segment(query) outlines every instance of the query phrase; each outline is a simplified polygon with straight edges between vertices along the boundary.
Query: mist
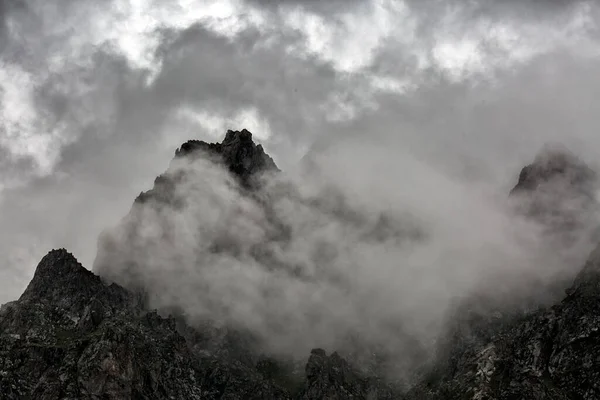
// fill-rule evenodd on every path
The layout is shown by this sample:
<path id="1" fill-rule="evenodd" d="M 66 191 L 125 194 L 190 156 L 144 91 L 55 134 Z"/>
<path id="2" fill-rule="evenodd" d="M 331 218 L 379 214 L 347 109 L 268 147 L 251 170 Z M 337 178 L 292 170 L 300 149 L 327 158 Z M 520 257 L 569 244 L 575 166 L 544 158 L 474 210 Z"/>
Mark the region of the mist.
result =
<path id="1" fill-rule="evenodd" d="M 245 194 L 225 169 L 208 158 L 175 159 L 162 179 L 175 183 L 170 195 L 163 186 L 155 186 L 155 197 L 136 204 L 118 227 L 103 232 L 93 270 L 109 281 L 146 293 L 150 307 L 183 316 L 192 327 L 212 320 L 217 326 L 243 330 L 258 340 L 260 349 L 281 357 L 305 358 L 315 346 L 365 355 L 374 352 L 390 359 L 388 369 L 398 379 L 410 380 L 410 373 L 434 356 L 435 345 L 456 307 L 472 299 L 487 303 L 488 311 L 513 312 L 533 309 L 560 299 L 595 244 L 593 234 L 600 223 L 596 199 L 572 193 L 565 180 L 551 181 L 544 191 L 509 200 L 508 193 L 499 193 L 433 166 L 391 141 L 371 136 L 368 141 L 361 138 L 346 138 L 310 152 L 295 169 L 264 177 L 264 188 L 254 196 Z M 527 218 L 527 201 L 537 201 L 537 211 L 550 200 L 552 212 Z M 563 221 L 572 222 L 568 227 L 560 227 Z"/>
<path id="2" fill-rule="evenodd" d="M 107 275 L 128 285 L 133 277 L 152 291 L 155 306 L 181 307 L 191 320 L 208 316 L 244 326 L 266 339 L 272 351 L 299 354 L 312 345 L 334 347 L 344 339 L 336 336 L 353 330 L 371 344 L 387 343 L 389 351 L 402 353 L 406 341 L 395 339 L 389 321 L 401 320 L 407 336 L 429 342 L 441 329 L 453 298 L 485 291 L 516 302 L 554 281 L 567 281 L 577 272 L 593 243 L 587 242 L 596 214 L 583 208 L 581 241 L 562 246 L 548 240 L 543 221 L 533 221 L 516 214 L 507 198 L 523 166 L 531 162 L 546 143 L 561 143 L 596 169 L 598 97 L 598 5 L 585 1 L 491 1 L 455 2 L 423 1 L 316 2 L 312 1 L 142 2 L 62 2 L 26 0 L 2 5 L 0 81 L 0 302 L 14 300 L 23 291 L 39 259 L 51 248 L 67 247 L 90 269 L 95 261 L 98 234 L 107 229 L 124 248 L 109 256 L 143 263 L 145 274 L 123 275 L 118 261 Z M 219 142 L 227 129 L 248 128 L 285 173 L 269 182 L 264 194 L 274 214 L 289 227 L 287 241 L 277 241 L 279 231 L 255 200 L 241 197 L 228 175 L 209 164 L 170 164 L 175 149 L 188 138 Z M 192 178 L 177 190 L 195 200 L 179 210 L 135 208 L 122 224 L 135 197 L 168 168 L 189 170 Z M 205 247 L 216 242 L 235 250 L 213 254 Z M 128 219 L 138 237 L 122 237 Z M 269 250 L 262 258 L 253 253 L 257 247 Z M 172 242 L 160 242 L 166 228 Z"/>

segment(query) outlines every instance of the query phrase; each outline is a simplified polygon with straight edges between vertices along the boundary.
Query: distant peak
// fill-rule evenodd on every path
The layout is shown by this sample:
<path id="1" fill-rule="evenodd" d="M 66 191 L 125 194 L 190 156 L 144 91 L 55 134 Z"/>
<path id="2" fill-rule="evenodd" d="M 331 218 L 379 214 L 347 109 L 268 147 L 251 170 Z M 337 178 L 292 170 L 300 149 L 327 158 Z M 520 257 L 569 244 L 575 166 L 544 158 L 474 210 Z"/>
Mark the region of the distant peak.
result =
<path id="1" fill-rule="evenodd" d="M 525 191 L 530 191 L 536 189 L 540 184 L 547 183 L 556 179 L 561 179 L 575 188 L 582 189 L 595 179 L 595 173 L 588 165 L 563 145 L 552 144 L 544 146 L 535 158 L 532 164 L 527 165 L 521 170 L 517 184 L 511 192 L 511 194 Z"/>

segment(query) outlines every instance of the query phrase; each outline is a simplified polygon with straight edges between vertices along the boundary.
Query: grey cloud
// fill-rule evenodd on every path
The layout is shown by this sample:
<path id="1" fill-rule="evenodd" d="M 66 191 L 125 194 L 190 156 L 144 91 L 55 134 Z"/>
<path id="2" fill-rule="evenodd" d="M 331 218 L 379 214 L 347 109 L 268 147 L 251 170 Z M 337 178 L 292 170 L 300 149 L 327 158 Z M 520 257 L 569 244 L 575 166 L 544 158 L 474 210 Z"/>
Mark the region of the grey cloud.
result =
<path id="1" fill-rule="evenodd" d="M 343 88 L 346 82 L 340 82 L 337 74 L 330 66 L 315 60 L 297 58 L 292 54 L 281 57 L 290 38 L 284 37 L 267 47 L 261 47 L 262 36 L 257 33 L 239 43 L 229 43 L 227 39 L 215 37 L 200 27 L 194 27 L 182 33 L 172 46 L 163 53 L 165 61 L 161 74 L 157 77 L 152 89 L 159 101 L 176 105 L 184 103 L 200 109 L 204 108 L 223 113 L 233 113 L 241 107 L 255 107 L 266 117 L 279 138 L 284 137 L 292 143 L 307 143 L 317 131 L 312 124 L 322 119 L 319 108 L 332 91 Z M 278 143 L 266 143 L 267 148 Z"/>
<path id="2" fill-rule="evenodd" d="M 371 138 L 356 136 L 343 138 L 310 154 L 309 170 L 298 169 L 278 178 L 260 194 L 267 201 L 267 211 L 256 201 L 239 193 L 225 171 L 205 161 L 174 160 L 164 180 L 178 176 L 174 192 L 177 207 L 151 200 L 136 205 L 122 224 L 104 234 L 95 267 L 103 276 L 130 287 L 144 287 L 153 307 L 181 310 L 191 324 L 207 319 L 246 329 L 259 337 L 266 349 L 280 355 L 304 357 L 312 347 L 345 348 L 347 335 L 355 334 L 359 343 L 369 349 L 376 348 L 395 361 L 394 378 L 405 378 L 429 353 L 454 298 L 482 293 L 508 307 L 525 300 L 538 304 L 556 293 L 548 293 L 548 283 L 560 278 L 573 278 L 572 264 L 583 263 L 591 244 L 585 239 L 573 246 L 542 236 L 540 227 L 517 216 L 508 207 L 506 193 L 499 202 L 475 184 L 455 177 L 398 145 L 392 136 Z M 576 216 L 585 222 L 577 235 L 586 239 L 598 216 L 582 208 Z M 414 360 L 407 356 L 417 343 L 428 350 Z"/>
<path id="3" fill-rule="evenodd" d="M 487 12 L 495 10 L 499 10 L 518 13 L 523 10 L 535 10 L 542 11 L 546 10 L 550 11 L 563 10 L 578 4 L 589 2 L 589 0 L 483 0 L 467 2 L 459 0 L 449 0 L 444 1 L 436 0 L 404 0 L 397 3 L 420 9 L 424 9 L 438 11 L 447 7 L 456 7 L 458 6 L 478 12 Z M 273 9 L 289 6 L 291 5 L 304 7 L 309 10 L 322 14 L 335 14 L 341 12 L 350 11 L 355 7 L 369 4 L 369 2 L 364 0 L 337 0 L 324 2 L 319 0 L 246 0 L 248 3 Z"/>
<path id="4" fill-rule="evenodd" d="M 503 191 L 507 189 L 525 160 L 529 159 L 547 142 L 562 142 L 592 163 L 600 143 L 595 133 L 595 125 L 597 109 L 593 100 L 600 85 L 593 72 L 599 63 L 596 59 L 569 55 L 561 51 L 537 59 L 524 66 L 486 81 L 473 79 L 460 83 L 449 82 L 441 75 L 433 73 L 423 80 L 420 87 L 406 96 L 379 94 L 376 101 L 380 105 L 376 110 L 367 112 L 358 120 L 333 126 L 330 132 L 335 135 L 323 139 L 333 142 L 351 132 L 357 135 L 368 132 L 371 137 L 395 137 L 398 146 L 409 146 L 431 162 L 446 167 L 454 164 L 453 171 L 460 169 L 461 160 L 476 160 L 481 173 L 488 171 L 483 176 L 495 185 L 503 185 Z"/>
<path id="5" fill-rule="evenodd" d="M 269 9 L 275 9 L 290 6 L 300 6 L 316 13 L 328 15 L 351 10 L 358 6 L 367 4 L 369 2 L 362 0 L 335 0 L 331 1 L 307 0 L 285 0 L 281 1 L 273 0 L 245 0 L 249 3 L 261 7 L 265 7 Z"/>
<path id="6" fill-rule="evenodd" d="M 464 228 L 465 236 L 453 242 L 440 239 L 411 259 L 405 248 L 369 243 L 347 251 L 342 233 L 358 236 L 358 230 L 321 211 L 279 197 L 280 212 L 297 229 L 310 222 L 303 242 L 301 234 L 282 258 L 288 263 L 299 261 L 315 266 L 309 255 L 322 251 L 321 242 L 329 240 L 341 254 L 332 268 L 344 278 L 343 267 L 350 264 L 356 274 L 348 279 L 379 326 L 391 315 L 415 318 L 414 309 L 423 310 L 425 319 L 411 322 L 415 331 L 423 330 L 427 322 L 437 323 L 447 299 L 467 286 L 504 271 L 506 291 L 521 289 L 514 279 L 522 265 L 533 278 L 545 273 L 524 261 L 531 252 L 518 241 L 517 225 L 489 197 L 501 204 L 520 170 L 547 141 L 560 141 L 592 160 L 597 157 L 596 102 L 600 82 L 596 79 L 597 61 L 559 48 L 555 53 L 518 63 L 489 77 L 473 76 L 461 81 L 451 81 L 434 66 L 421 70 L 394 37 L 383 40 L 369 68 L 348 75 L 315 54 L 292 53 L 289 48 L 305 39 L 302 34 L 281 29 L 274 5 L 255 0 L 252 5 L 266 9 L 271 29 L 251 28 L 229 39 L 199 24 L 183 28 L 160 29 L 151 37 L 161 43 L 155 56 L 163 64 L 153 81 L 117 48 L 90 42 L 91 63 L 72 62 L 36 83 L 35 102 L 48 124 L 64 125 L 75 140 L 62 146 L 59 161 L 49 176 L 31 178 L 31 160 L 3 158 L 1 171 L 27 184 L 0 194 L 1 302 L 15 298 L 27 282 L 35 264 L 50 247 L 68 247 L 90 268 L 95 252 L 97 234 L 127 213 L 134 197 L 166 169 L 177 145 L 191 137 L 214 141 L 203 126 L 174 118 L 180 106 L 226 116 L 246 107 L 255 107 L 268 122 L 274 135 L 263 143 L 298 188 L 312 188 L 335 207 L 342 206 L 329 198 L 328 186 L 337 186 L 346 199 L 367 215 L 367 222 L 388 206 L 403 216 L 404 206 L 430 218 L 425 225 L 446 240 Z M 257 296 L 256 277 L 265 276 L 261 265 L 222 258 L 205 260 L 216 297 L 236 301 L 247 295 L 253 310 L 251 323 L 258 327 L 264 318 L 282 315 Z M 12 17 L 30 43 L 40 39 L 33 55 L 14 37 L 8 37 L 4 59 L 30 72 L 43 71 L 53 54 L 70 55 L 69 38 L 77 38 L 77 29 L 50 36 L 24 8 Z M 467 26 L 482 15 L 519 24 L 526 20 L 559 18 L 575 6 L 561 2 L 501 2 L 482 2 L 458 15 L 458 23 Z M 293 299 L 318 315 L 320 304 L 304 294 L 321 294 L 334 309 L 350 318 L 323 322 L 323 337 L 335 344 L 330 327 L 355 324 L 361 313 L 347 299 L 356 299 L 332 284 L 320 293 L 314 285 L 293 284 L 294 292 L 280 294 L 284 310 L 294 315 Z M 447 10 L 448 2 L 408 2 L 415 11 L 432 16 L 421 24 L 417 46 L 431 46 L 432 23 Z M 428 300 L 415 294 L 390 254 L 407 262 L 422 277 L 423 293 L 438 287 L 443 277 L 454 284 Z M 417 86 L 403 94 L 373 90 L 368 81 L 374 74 L 408 79 Z M 326 176 L 315 183 L 298 173 L 297 160 L 309 145 L 317 155 L 318 162 Z M 363 4 L 342 2 L 296 2 L 323 16 L 359 10 Z M 185 262 L 179 268 L 193 267 L 185 257 L 195 258 L 192 238 L 184 235 L 177 249 Z M 455 246 L 458 250 L 453 269 L 445 271 L 438 255 Z M 497 258 L 485 259 L 487 254 L 472 248 L 489 238 Z M 109 5 L 93 6 L 87 3 L 78 6 L 100 17 L 109 11 Z M 249 239 L 218 225 L 224 235 L 243 245 Z M 347 118 L 332 118 L 335 106 L 354 108 Z M 406 289 L 399 302 L 386 278 Z M 196 219 L 206 218 L 206 209 L 195 207 L 187 211 Z M 219 175 L 219 170 L 198 173 L 201 182 Z M 266 275 L 276 284 L 291 283 L 284 277 Z M 302 346 L 314 344 L 315 337 L 306 333 Z M 231 317 L 238 318 L 244 303 L 239 301 Z M 248 267 L 240 278 L 230 266 Z M 253 229 L 255 221 L 241 220 L 244 229 Z M 331 231 L 319 226 L 320 217 L 331 225 Z M 552 266 L 557 270 L 575 267 L 566 263 Z M 345 261 L 354 259 L 370 261 L 364 265 Z M 283 335 L 279 348 L 290 346 Z M 291 326 L 298 327 L 303 319 L 292 320 Z M 224 192 L 225 200 L 232 201 L 233 194 Z M 368 297 L 381 288 L 380 297 Z M 194 282 L 184 282 L 192 292 Z M 423 299 L 423 309 L 413 302 Z M 213 199 L 217 208 L 226 204 Z M 172 302 L 167 293 L 161 301 Z M 382 337 L 391 331 L 382 327 Z M 419 271 L 418 264 L 431 267 Z"/>
<path id="7" fill-rule="evenodd" d="M 22 278 L 21 285 L 10 285 L 15 291 L 5 292 L 6 300 L 14 298 L 23 287 L 37 259 L 50 247 L 66 246 L 79 255 L 88 266 L 95 255 L 96 235 L 111 221 L 115 223 L 129 208 L 134 197 L 151 184 L 154 178 L 164 170 L 178 144 L 191 137 L 208 138 L 201 128 L 193 125 L 167 125 L 178 106 L 187 105 L 225 115 L 233 113 L 239 108 L 252 105 L 272 121 L 272 129 L 276 132 L 290 133 L 290 140 L 284 140 L 279 146 L 288 147 L 295 141 L 308 141 L 301 133 L 309 130 L 301 115 L 288 111 L 311 107 L 324 99 L 333 76 L 330 69 L 304 61 L 282 60 L 277 56 L 281 48 L 252 50 L 252 46 L 260 37 L 245 44 L 232 43 L 200 27 L 195 27 L 175 35 L 178 39 L 161 48 L 164 67 L 151 86 L 146 85 L 144 72 L 132 70 L 123 57 L 98 48 L 91 66 L 73 65 L 71 70 L 58 72 L 39 84 L 35 100 L 38 107 L 47 113 L 48 121 L 65 125 L 70 131 L 77 133 L 77 140 L 63 148 L 53 176 L 33 180 L 24 188 L 3 193 L 3 209 L 12 211 L 3 215 L 2 226 L 13 227 L 5 233 L 14 240 L 4 241 L 3 250 L 8 254 L 30 235 L 32 242 L 39 238 L 41 244 L 25 263 L 8 260 L 3 269 Z M 19 180 L 27 177 L 28 160 L 9 162 L 8 166 Z M 79 91 L 77 85 L 85 85 L 85 91 Z"/>

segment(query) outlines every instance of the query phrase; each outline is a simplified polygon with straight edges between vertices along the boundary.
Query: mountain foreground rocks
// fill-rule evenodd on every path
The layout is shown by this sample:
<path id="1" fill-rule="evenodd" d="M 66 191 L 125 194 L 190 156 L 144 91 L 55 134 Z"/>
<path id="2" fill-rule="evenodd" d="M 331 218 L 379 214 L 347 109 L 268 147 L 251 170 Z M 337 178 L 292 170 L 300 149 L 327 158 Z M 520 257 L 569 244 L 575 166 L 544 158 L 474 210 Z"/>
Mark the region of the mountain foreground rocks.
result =
<path id="1" fill-rule="evenodd" d="M 445 341 L 443 356 L 409 388 L 396 386 L 386 377 L 336 353 L 314 348 L 303 365 L 272 357 L 260 351 L 253 338 L 241 329 L 217 326 L 210 321 L 190 325 L 179 310 L 153 310 L 143 286 L 133 285 L 139 266 L 130 265 L 130 280 L 124 279 L 124 288 L 98 270 L 102 278 L 87 270 L 66 249 L 52 250 L 40 262 L 28 287 L 18 300 L 3 305 L 0 310 L 0 399 L 305 399 L 474 399 L 600 399 L 600 247 L 592 253 L 561 301 L 551 306 L 500 318 L 489 315 L 468 325 L 468 330 L 454 330 L 451 334 L 458 337 Z M 176 160 L 202 158 L 223 166 L 232 178 L 231 184 L 249 193 L 260 190 L 261 174 L 278 172 L 275 162 L 253 140 L 249 131 L 228 131 L 222 144 L 189 141 L 176 152 Z M 561 189 L 591 196 L 586 183 L 596 178 L 591 170 L 564 152 L 549 152 L 524 169 L 512 194 L 532 193 L 549 182 L 559 180 Z M 184 173 L 176 172 L 157 178 L 153 189 L 140 195 L 135 203 L 167 203 L 175 207 L 188 200 L 178 192 L 178 186 L 188 178 Z M 553 203 L 543 203 L 545 213 Z M 560 217 L 561 227 L 570 219 Z M 534 203 L 532 210 L 542 212 Z"/>

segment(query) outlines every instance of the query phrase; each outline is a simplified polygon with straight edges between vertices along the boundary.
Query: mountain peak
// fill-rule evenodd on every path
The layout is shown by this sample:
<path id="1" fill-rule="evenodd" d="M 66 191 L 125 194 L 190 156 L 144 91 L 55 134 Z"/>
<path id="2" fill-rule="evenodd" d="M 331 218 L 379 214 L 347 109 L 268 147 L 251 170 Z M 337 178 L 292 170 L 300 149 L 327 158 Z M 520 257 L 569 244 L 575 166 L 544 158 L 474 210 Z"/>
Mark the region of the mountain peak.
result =
<path id="1" fill-rule="evenodd" d="M 76 291 L 80 288 L 86 288 L 91 285 L 92 286 L 101 285 L 100 279 L 91 272 L 84 268 L 73 255 L 65 249 L 61 248 L 52 250 L 43 257 L 37 267 L 32 280 L 21 297 L 21 300 L 37 300 L 44 299 L 49 301 L 53 299 L 63 299 L 67 291 L 73 290 Z"/>
<path id="2" fill-rule="evenodd" d="M 230 144 L 236 142 L 236 141 L 253 142 L 252 137 L 252 133 L 246 129 L 242 129 L 241 131 L 228 130 L 224 139 L 222 145 Z"/>
<path id="3" fill-rule="evenodd" d="M 579 191 L 587 189 L 589 185 L 595 178 L 595 173 L 589 166 L 565 147 L 561 145 L 546 145 L 542 150 L 535 158 L 533 162 L 522 169 L 520 173 L 517 185 L 512 189 L 511 194 L 515 194 L 521 192 L 530 192 L 536 189 L 543 184 L 555 181 L 559 181 L 568 186 Z"/>
<path id="4" fill-rule="evenodd" d="M 19 303 L 36 305 L 41 304 L 60 308 L 70 315 L 82 315 L 86 305 L 93 299 L 121 307 L 127 304 L 134 304 L 136 300 L 122 288 L 114 284 L 107 286 L 101 278 L 82 266 L 73 254 L 62 248 L 52 250 L 41 260 L 37 267 L 33 278 L 19 299 Z"/>
<path id="5" fill-rule="evenodd" d="M 266 153 L 261 145 L 254 142 L 252 137 L 252 133 L 245 128 L 240 131 L 228 130 L 224 138 L 221 143 L 209 143 L 198 140 L 190 140 L 183 144 L 176 152 L 176 158 L 183 157 L 191 157 L 204 156 L 224 165 L 240 182 L 245 187 L 252 186 L 256 183 L 254 179 L 260 173 L 279 170 L 272 158 Z"/>
<path id="6" fill-rule="evenodd" d="M 187 158 L 192 161 L 201 158 L 206 159 L 222 166 L 236 179 L 243 189 L 255 189 L 260 187 L 260 177 L 263 173 L 280 171 L 271 157 L 266 153 L 261 145 L 254 142 L 250 131 L 243 129 L 240 131 L 228 130 L 221 143 L 210 143 L 199 140 L 189 140 L 181 145 L 175 152 L 175 159 Z M 172 195 L 175 179 L 167 173 L 156 178 L 154 188 L 142 193 L 135 199 L 135 203 L 143 203 L 150 199 L 168 202 Z"/>
<path id="7" fill-rule="evenodd" d="M 563 146 L 547 145 L 542 150 L 535 158 L 533 162 L 522 169 L 517 183 L 510 193 L 521 213 L 541 224 L 548 235 L 554 237 L 562 245 L 578 243 L 592 230 L 596 230 L 594 219 L 598 209 L 595 192 L 598 186 L 597 175 L 586 163 Z"/>

